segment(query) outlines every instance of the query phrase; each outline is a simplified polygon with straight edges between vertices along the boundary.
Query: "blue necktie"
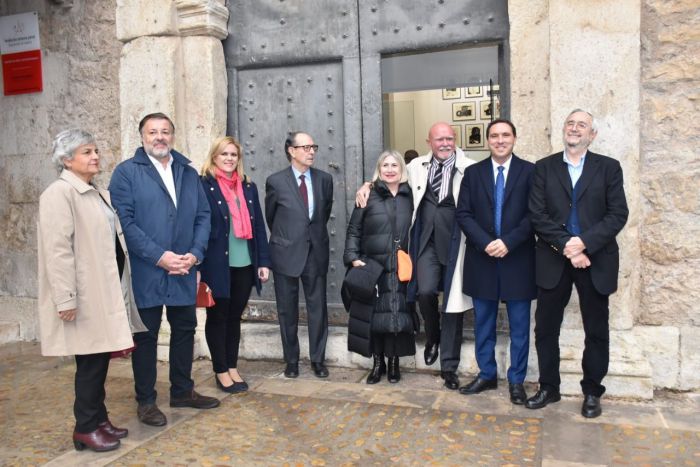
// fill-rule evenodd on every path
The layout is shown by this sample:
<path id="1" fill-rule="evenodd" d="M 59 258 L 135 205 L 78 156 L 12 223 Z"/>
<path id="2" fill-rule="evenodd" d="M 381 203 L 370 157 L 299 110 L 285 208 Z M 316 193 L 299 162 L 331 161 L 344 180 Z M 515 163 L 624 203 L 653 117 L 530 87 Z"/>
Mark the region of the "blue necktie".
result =
<path id="1" fill-rule="evenodd" d="M 498 174 L 496 178 L 495 190 L 494 217 L 494 221 L 495 233 L 499 238 L 501 234 L 501 225 L 502 211 L 504 196 L 504 186 L 505 184 L 503 171 L 504 167 L 499 165 L 498 170 Z"/>

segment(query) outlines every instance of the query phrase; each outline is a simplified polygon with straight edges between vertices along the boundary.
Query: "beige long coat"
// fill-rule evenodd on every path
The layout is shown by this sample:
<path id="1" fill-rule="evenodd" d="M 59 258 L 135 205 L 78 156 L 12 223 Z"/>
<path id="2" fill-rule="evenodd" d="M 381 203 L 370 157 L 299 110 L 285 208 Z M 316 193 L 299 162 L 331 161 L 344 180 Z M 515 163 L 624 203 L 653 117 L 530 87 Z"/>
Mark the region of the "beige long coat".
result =
<path id="1" fill-rule="evenodd" d="M 101 353 L 125 349 L 133 346 L 132 333 L 146 330 L 139 316 L 132 293 L 129 261 L 121 227 L 115 214 L 117 235 L 127 257 L 121 282 L 116 261 L 116 245 L 100 195 L 109 203 L 108 191 L 98 190 L 67 170 L 63 170 L 59 178 L 42 193 L 39 203 L 38 242 L 39 319 L 42 354 L 49 356 Z M 70 322 L 61 320 L 57 312 L 77 308 L 75 321 Z"/>
<path id="2" fill-rule="evenodd" d="M 466 236 L 461 232 L 458 255 L 450 287 L 448 303 L 444 305 L 444 313 L 460 313 L 473 307 L 472 298 L 462 293 L 463 268 L 466 246 Z M 408 182 L 412 190 L 414 207 L 412 224 L 416 222 L 417 213 L 426 190 L 429 170 L 432 152 L 414 159 L 407 165 Z M 456 148 L 455 172 L 453 177 L 452 194 L 456 203 L 459 199 L 459 193 L 464 172 L 468 166 L 476 162 L 467 157 L 461 149 Z"/>

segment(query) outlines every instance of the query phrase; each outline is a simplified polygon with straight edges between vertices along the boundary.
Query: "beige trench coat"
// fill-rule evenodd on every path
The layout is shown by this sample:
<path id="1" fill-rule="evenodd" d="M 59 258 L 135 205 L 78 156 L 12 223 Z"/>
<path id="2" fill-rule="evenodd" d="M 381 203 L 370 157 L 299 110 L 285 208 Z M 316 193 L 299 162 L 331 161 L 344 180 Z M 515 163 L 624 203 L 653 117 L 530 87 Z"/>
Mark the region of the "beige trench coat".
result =
<path id="1" fill-rule="evenodd" d="M 39 319 L 42 354 L 48 356 L 103 353 L 133 347 L 132 333 L 146 330 L 139 316 L 132 293 L 129 261 L 121 227 L 115 214 L 117 236 L 127 257 L 121 282 L 116 261 L 116 245 L 100 194 L 109 203 L 109 196 L 106 190 L 98 190 L 67 170 L 63 170 L 58 180 L 52 183 L 42 194 L 39 201 L 38 242 Z M 61 320 L 57 312 L 77 308 L 75 321 L 70 322 Z"/>
<path id="2" fill-rule="evenodd" d="M 462 293 L 463 266 L 466 248 L 466 237 L 462 231 L 461 234 L 458 255 L 450 289 L 448 302 L 444 307 L 445 313 L 458 313 L 463 312 L 473 307 L 472 298 Z M 426 192 L 427 181 L 432 152 L 414 159 L 407 165 L 408 182 L 412 190 L 414 207 L 412 225 L 414 224 L 421 201 Z M 453 179 L 452 192 L 455 203 L 459 200 L 459 193 L 464 172 L 467 167 L 475 162 L 466 156 L 462 150 L 457 147 L 456 152 L 455 171 Z"/>

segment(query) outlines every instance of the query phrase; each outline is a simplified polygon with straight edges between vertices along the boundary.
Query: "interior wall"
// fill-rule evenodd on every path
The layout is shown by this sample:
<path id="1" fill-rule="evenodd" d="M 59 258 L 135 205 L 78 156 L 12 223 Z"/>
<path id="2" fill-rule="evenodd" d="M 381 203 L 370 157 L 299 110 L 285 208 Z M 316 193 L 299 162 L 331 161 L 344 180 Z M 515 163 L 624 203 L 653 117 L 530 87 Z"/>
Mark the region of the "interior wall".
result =
<path id="1" fill-rule="evenodd" d="M 490 99 L 486 96 L 485 87 L 481 87 L 482 95 L 477 97 L 465 97 L 465 88 L 456 88 L 455 92 L 439 89 L 385 94 L 385 109 L 388 113 L 384 118 L 385 122 L 394 123 L 394 130 L 388 132 L 393 148 L 398 150 L 402 153 L 409 149 L 415 149 L 420 155 L 427 154 L 430 150 L 427 140 L 429 129 L 434 123 L 444 121 L 455 127 L 460 133 L 457 138 L 458 146 L 466 151 L 467 156 L 475 160 L 480 160 L 488 156 L 485 143 L 484 132 L 489 120 L 481 118 L 481 105 Z M 468 140 L 467 127 L 480 124 L 482 132 L 481 149 L 467 148 Z M 454 115 L 454 109 L 461 110 L 462 104 L 474 104 L 474 120 L 461 120 L 460 116 Z M 399 114 L 410 106 L 413 110 L 413 124 L 409 130 L 398 127 L 397 122 L 406 122 L 406 116 Z M 410 137 L 403 138 L 399 135 L 407 135 L 413 132 L 413 146 Z"/>

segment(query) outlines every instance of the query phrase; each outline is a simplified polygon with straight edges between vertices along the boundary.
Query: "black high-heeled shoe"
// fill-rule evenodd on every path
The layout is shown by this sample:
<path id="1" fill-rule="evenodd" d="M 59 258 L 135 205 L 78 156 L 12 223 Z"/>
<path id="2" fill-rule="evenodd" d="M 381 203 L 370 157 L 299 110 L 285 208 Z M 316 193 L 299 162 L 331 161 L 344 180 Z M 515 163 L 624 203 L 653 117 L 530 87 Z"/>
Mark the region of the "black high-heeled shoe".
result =
<path id="1" fill-rule="evenodd" d="M 246 391 L 248 388 L 247 382 L 240 382 L 238 383 L 234 381 L 232 385 L 228 386 L 224 386 L 219 379 L 217 375 L 215 375 L 215 378 L 218 388 L 225 392 L 230 394 L 234 394 Z"/>
<path id="2" fill-rule="evenodd" d="M 386 373 L 386 366 L 383 354 L 373 354 L 373 367 L 370 373 L 367 378 L 366 383 L 369 384 L 376 384 L 381 380 L 381 376 Z"/>
<path id="3" fill-rule="evenodd" d="M 389 357 L 388 362 L 388 381 L 391 383 L 397 383 L 401 378 L 399 366 L 399 357 L 397 356 L 395 357 Z"/>

